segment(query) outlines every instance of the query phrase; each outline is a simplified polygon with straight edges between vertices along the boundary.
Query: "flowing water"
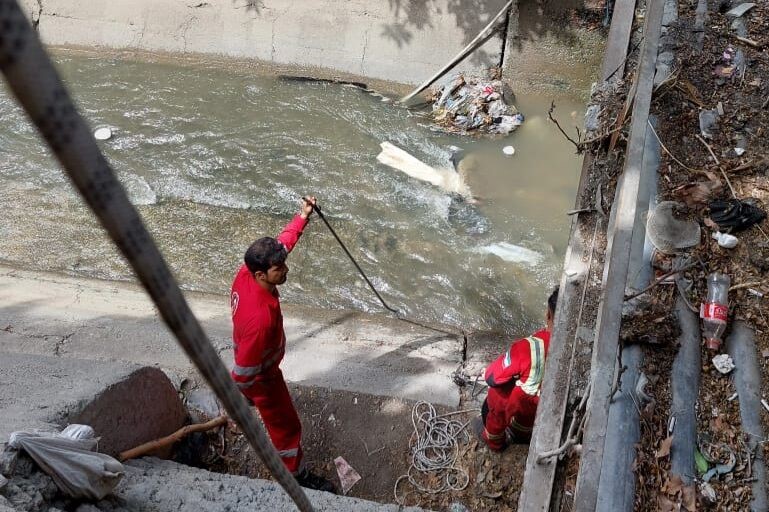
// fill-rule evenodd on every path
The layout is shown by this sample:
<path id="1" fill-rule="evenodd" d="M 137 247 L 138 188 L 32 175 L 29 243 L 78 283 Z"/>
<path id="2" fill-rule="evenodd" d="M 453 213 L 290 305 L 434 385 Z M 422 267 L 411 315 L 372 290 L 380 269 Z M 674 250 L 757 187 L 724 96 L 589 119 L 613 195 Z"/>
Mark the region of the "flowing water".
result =
<path id="1" fill-rule="evenodd" d="M 325 214 L 387 301 L 415 320 L 520 334 L 540 323 L 547 294 L 558 279 L 568 236 L 569 219 L 564 213 L 573 206 L 581 160 L 545 116 L 552 98 L 519 96 L 517 105 L 527 120 L 512 136 L 501 140 L 478 140 L 432 132 L 423 116 L 392 105 L 359 89 L 330 83 L 286 81 L 274 76 L 254 76 L 242 69 L 141 62 L 63 54 L 55 60 L 90 125 L 113 127 L 114 138 L 100 143 L 184 288 L 225 294 L 246 247 L 257 237 L 276 234 L 297 210 L 301 194 L 316 194 Z M 118 280 L 133 278 L 4 86 L 0 86 L 0 236 L 0 261 L 17 266 Z M 383 311 L 323 224 L 316 218 L 289 259 L 290 275 L 281 292 L 285 302 L 374 312 Z M 391 141 L 432 166 L 449 166 L 449 145 L 461 146 L 470 154 L 468 183 L 479 203 L 469 204 L 376 162 L 381 141 Z M 582 124 L 581 90 L 555 100 L 563 125 Z M 517 153 L 507 158 L 500 148 L 513 144 Z"/>

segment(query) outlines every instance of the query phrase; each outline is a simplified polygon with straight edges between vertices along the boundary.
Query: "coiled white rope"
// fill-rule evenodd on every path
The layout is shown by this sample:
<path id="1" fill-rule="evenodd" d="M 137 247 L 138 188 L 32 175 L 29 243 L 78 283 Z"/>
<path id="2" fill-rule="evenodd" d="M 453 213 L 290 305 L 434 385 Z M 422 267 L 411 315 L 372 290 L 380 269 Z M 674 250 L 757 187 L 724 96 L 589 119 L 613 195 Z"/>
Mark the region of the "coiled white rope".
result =
<path id="1" fill-rule="evenodd" d="M 426 401 L 421 401 L 416 403 L 412 410 L 412 422 L 414 429 L 410 442 L 412 462 L 407 473 L 396 480 L 394 487 L 394 499 L 400 505 L 404 504 L 398 493 L 398 485 L 403 480 L 407 480 L 417 491 L 429 494 L 436 494 L 447 491 L 462 491 L 469 485 L 469 473 L 456 465 L 459 454 L 460 437 L 464 436 L 466 442 L 471 439 L 466 429 L 471 420 L 465 422 L 448 417 L 473 412 L 478 413 L 479 409 L 470 409 L 438 415 L 434 406 Z M 424 483 L 425 481 L 437 482 L 431 485 Z"/>

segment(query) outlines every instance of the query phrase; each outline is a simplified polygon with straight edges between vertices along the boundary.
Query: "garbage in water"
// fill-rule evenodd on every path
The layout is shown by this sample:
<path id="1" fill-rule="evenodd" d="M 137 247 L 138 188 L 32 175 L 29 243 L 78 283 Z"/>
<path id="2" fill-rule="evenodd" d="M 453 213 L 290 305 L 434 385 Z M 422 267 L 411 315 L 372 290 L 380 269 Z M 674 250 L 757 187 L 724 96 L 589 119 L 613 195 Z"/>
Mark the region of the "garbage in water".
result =
<path id="1" fill-rule="evenodd" d="M 414 178 L 431 184 L 440 188 L 449 193 L 455 193 L 472 200 L 472 194 L 464 179 L 462 174 L 453 169 L 435 168 L 421 161 L 404 150 L 389 142 L 382 142 L 379 146 L 383 149 L 377 156 L 377 161 L 383 164 L 400 171 Z M 452 155 L 456 155 L 458 151 L 453 151 Z"/>
<path id="2" fill-rule="evenodd" d="M 721 231 L 738 232 L 748 228 L 763 221 L 767 216 L 766 212 L 757 206 L 750 200 L 729 199 L 712 201 L 709 205 L 710 213 L 710 219 L 716 223 Z"/>
<path id="3" fill-rule="evenodd" d="M 111 492 L 123 476 L 123 465 L 115 459 L 105 454 L 95 452 L 98 441 L 91 427 L 84 425 L 71 425 L 60 433 L 21 431 L 12 432 L 8 444 L 9 448 L 26 452 L 44 472 L 52 478 L 61 491 L 72 497 L 97 501 L 102 499 Z"/>
<path id="4" fill-rule="evenodd" d="M 716 240 L 719 246 L 725 248 L 732 249 L 736 247 L 738 243 L 738 238 L 728 233 L 714 232 L 711 237 Z"/>
<path id="5" fill-rule="evenodd" d="M 93 134 L 96 139 L 102 141 L 110 139 L 112 136 L 112 130 L 108 127 L 100 127 L 95 130 Z"/>
<path id="6" fill-rule="evenodd" d="M 731 282 L 730 276 L 716 272 L 709 275 L 707 279 L 708 290 L 706 302 L 701 304 L 700 317 L 703 321 L 703 325 L 702 334 L 706 342 L 707 348 L 716 352 L 720 347 L 721 343 L 721 337 L 725 331 L 728 315 L 728 292 Z"/>
<path id="7" fill-rule="evenodd" d="M 539 253 L 534 251 L 517 245 L 505 242 L 499 242 L 478 248 L 474 251 L 482 253 L 492 254 L 499 257 L 505 261 L 515 263 L 521 263 L 529 265 L 535 265 L 544 257 Z"/>
<path id="8" fill-rule="evenodd" d="M 347 494 L 350 489 L 362 478 L 357 471 L 349 465 L 349 464 L 343 457 L 339 456 L 334 461 L 342 488 L 343 494 Z"/>
<path id="9" fill-rule="evenodd" d="M 731 357 L 727 354 L 720 354 L 713 357 L 712 361 L 715 367 L 720 373 L 725 375 L 731 372 L 736 367 Z"/>
<path id="10" fill-rule="evenodd" d="M 677 212 L 682 209 L 682 204 L 671 201 L 663 201 L 652 211 L 647 221 L 647 233 L 653 245 L 660 251 L 664 253 L 673 253 L 678 250 L 692 247 L 698 245 L 700 241 L 700 228 L 699 223 L 693 220 L 680 219 Z"/>
<path id="11" fill-rule="evenodd" d="M 476 132 L 505 135 L 510 133 L 523 123 L 524 117 L 507 101 L 512 101 L 511 94 L 505 94 L 502 80 L 487 80 L 476 77 L 469 77 L 459 74 L 441 89 L 434 91 L 432 98 L 433 104 L 433 118 L 436 126 L 445 132 L 464 134 Z"/>
<path id="12" fill-rule="evenodd" d="M 504 147 L 503 148 L 502 150 L 505 155 L 510 156 L 514 155 L 515 153 L 515 149 L 513 146 L 509 145 Z"/>

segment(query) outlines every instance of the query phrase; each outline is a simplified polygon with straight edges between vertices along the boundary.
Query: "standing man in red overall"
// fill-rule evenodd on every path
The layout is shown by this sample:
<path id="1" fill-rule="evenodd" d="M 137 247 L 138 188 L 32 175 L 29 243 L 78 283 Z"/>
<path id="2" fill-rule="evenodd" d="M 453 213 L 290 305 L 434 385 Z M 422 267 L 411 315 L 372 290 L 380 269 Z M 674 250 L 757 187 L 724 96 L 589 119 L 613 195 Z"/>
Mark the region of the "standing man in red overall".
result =
<path id="1" fill-rule="evenodd" d="M 279 366 L 284 356 L 286 340 L 277 287 L 286 282 L 288 270 L 286 258 L 297 242 L 308 222 L 316 201 L 314 196 L 302 201 L 302 207 L 277 238 L 266 237 L 256 240 L 246 251 L 244 260 L 232 284 L 231 305 L 233 322 L 234 364 L 231 374 L 238 388 L 257 408 L 274 445 L 287 468 L 293 473 L 301 485 L 310 488 L 333 492 L 335 488 L 331 482 L 310 472 L 304 467 L 301 443 L 302 427 Z"/>
<path id="2" fill-rule="evenodd" d="M 549 296 L 546 317 L 546 328 L 536 332 L 529 337 L 513 342 L 506 352 L 488 366 L 485 373 L 485 378 L 489 388 L 487 397 L 482 407 L 482 425 L 478 421 L 477 426 L 483 440 L 492 451 L 502 451 L 507 445 L 509 436 L 512 442 L 526 442 L 530 441 L 538 404 L 546 357 L 548 352 L 558 294 L 558 287 Z"/>

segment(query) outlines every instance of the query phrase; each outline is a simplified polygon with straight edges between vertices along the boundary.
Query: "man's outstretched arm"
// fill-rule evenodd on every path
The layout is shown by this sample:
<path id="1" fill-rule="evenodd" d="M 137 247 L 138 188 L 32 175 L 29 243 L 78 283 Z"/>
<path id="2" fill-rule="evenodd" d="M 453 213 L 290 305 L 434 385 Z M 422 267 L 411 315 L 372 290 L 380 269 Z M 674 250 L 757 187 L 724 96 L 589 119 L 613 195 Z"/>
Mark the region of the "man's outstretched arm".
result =
<path id="1" fill-rule="evenodd" d="M 293 218 L 276 238 L 286 249 L 287 252 L 290 253 L 298 241 L 304 229 L 309 222 L 309 218 L 313 211 L 313 207 L 316 203 L 316 198 L 313 196 L 306 196 L 302 201 L 302 206 L 299 213 L 293 217 Z"/>

